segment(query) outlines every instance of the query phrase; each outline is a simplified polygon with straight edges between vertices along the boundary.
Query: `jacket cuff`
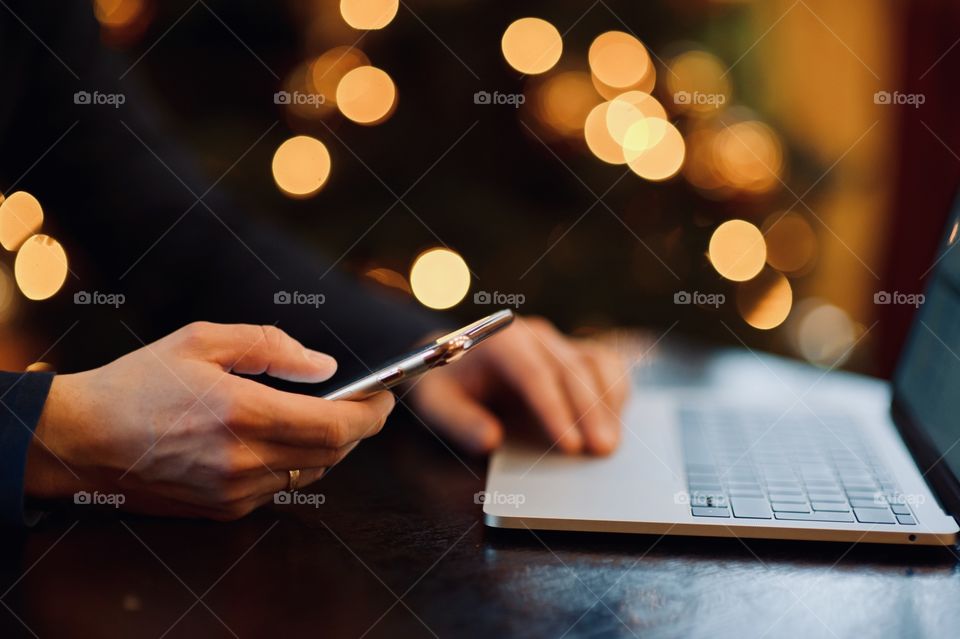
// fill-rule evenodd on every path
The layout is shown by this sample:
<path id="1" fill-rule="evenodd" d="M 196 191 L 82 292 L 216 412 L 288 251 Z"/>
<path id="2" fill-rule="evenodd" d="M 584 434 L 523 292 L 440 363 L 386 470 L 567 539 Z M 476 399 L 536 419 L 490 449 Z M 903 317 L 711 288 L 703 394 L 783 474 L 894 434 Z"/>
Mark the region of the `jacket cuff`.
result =
<path id="1" fill-rule="evenodd" d="M 48 372 L 31 373 L 0 373 L 0 525 L 22 527 L 35 524 L 38 517 L 36 513 L 27 514 L 24 509 L 24 479 L 28 449 L 34 435 L 34 431 L 43 409 L 54 375 Z"/>

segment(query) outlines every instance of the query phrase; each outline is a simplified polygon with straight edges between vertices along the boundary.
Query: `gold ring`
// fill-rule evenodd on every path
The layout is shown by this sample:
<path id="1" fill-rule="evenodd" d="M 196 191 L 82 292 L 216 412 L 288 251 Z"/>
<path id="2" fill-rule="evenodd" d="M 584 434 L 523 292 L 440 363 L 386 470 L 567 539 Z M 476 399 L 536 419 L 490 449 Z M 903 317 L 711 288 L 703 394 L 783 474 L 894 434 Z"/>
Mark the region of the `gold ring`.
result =
<path id="1" fill-rule="evenodd" d="M 288 492 L 293 492 L 297 490 L 299 484 L 301 472 L 299 469 L 288 470 L 289 474 Z"/>

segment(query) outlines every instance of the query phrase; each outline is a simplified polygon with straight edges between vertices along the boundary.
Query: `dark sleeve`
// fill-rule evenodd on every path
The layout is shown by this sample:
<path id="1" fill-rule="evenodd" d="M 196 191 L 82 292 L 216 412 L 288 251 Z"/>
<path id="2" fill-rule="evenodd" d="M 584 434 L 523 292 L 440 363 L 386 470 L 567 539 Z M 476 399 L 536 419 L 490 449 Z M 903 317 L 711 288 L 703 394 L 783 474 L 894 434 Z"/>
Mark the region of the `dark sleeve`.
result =
<path id="1" fill-rule="evenodd" d="M 9 98 L 0 105 L 0 121 L 5 147 L 18 152 L 0 154 L 0 176 L 5 184 L 24 174 L 16 187 L 36 194 L 47 213 L 43 229 L 64 241 L 74 274 L 52 304 L 64 304 L 64 314 L 82 320 L 71 336 L 71 349 L 56 363 L 61 371 L 98 365 L 130 349 L 130 331 L 146 343 L 195 320 L 235 323 L 275 324 L 312 348 L 327 351 L 340 361 L 342 374 L 357 373 L 405 350 L 428 333 L 447 325 L 443 318 L 399 297 L 389 297 L 334 268 L 339 260 L 321 256 L 314 245 L 276 226 L 274 212 L 257 210 L 238 192 L 228 193 L 218 179 L 223 170 L 205 171 L 169 124 L 163 108 L 167 96 L 151 95 L 144 67 L 99 45 L 97 26 L 88 3 L 70 3 L 78 15 L 64 20 L 64 3 L 48 0 L 13 3 L 34 34 L 1 10 L 0 69 L 20 98 Z M 255 131 L 225 124 L 225 142 L 240 158 L 234 171 L 246 171 L 269 184 L 269 155 L 264 153 L 292 133 L 282 124 L 266 120 Z M 73 305 L 69 303 L 78 291 L 118 292 L 126 295 L 122 311 L 99 320 L 92 314 L 108 310 Z M 350 211 L 326 211 L 321 195 L 304 204 L 320 225 L 334 225 L 352 215 Z M 77 91 L 124 95 L 122 107 L 76 103 L 73 96 Z M 325 301 L 317 306 L 275 303 L 296 292 Z M 130 330 L 117 324 L 120 316 Z M 58 335 L 64 326 L 49 330 Z M 250 190 L 265 184 L 251 183 Z"/>
<path id="2" fill-rule="evenodd" d="M 26 465 L 27 451 L 43 408 L 53 377 L 53 373 L 20 373 L 0 372 L 0 400 L 2 404 L 0 418 L 0 526 L 22 526 L 34 523 L 33 518 L 24 514 L 24 477 Z"/>

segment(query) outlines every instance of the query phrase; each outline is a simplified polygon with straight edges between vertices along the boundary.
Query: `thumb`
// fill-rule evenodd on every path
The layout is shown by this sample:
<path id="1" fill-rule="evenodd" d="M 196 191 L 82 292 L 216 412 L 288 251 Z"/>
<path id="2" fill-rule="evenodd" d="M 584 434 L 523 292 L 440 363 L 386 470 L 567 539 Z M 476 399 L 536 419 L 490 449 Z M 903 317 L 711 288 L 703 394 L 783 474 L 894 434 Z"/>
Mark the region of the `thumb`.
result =
<path id="1" fill-rule="evenodd" d="M 423 377 L 415 388 L 414 397 L 418 413 L 438 428 L 457 445 L 473 453 L 487 453 L 499 446 L 503 437 L 503 427 L 499 420 L 465 391 L 457 381 L 439 375 Z"/>
<path id="2" fill-rule="evenodd" d="M 291 381 L 314 383 L 329 379 L 337 369 L 337 361 L 328 355 L 308 349 L 279 328 L 270 325 L 224 324 L 197 323 L 181 329 L 186 335 L 188 345 L 199 351 L 200 356 L 218 364 L 228 372 L 256 375 L 265 373 L 271 376 Z"/>

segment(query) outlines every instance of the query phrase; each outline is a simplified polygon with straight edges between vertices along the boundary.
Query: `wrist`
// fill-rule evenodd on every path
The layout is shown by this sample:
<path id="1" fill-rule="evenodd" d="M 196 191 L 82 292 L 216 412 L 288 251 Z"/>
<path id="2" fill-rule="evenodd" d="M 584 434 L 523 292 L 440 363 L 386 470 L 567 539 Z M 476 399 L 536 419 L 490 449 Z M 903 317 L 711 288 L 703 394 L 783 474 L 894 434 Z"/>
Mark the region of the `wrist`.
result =
<path id="1" fill-rule="evenodd" d="M 78 375 L 57 375 L 53 380 L 28 449 L 24 486 L 25 497 L 36 499 L 57 499 L 69 497 L 78 491 L 89 487 L 89 483 L 83 480 L 84 475 L 82 447 L 77 442 L 83 438 L 82 412 L 78 386 Z"/>

